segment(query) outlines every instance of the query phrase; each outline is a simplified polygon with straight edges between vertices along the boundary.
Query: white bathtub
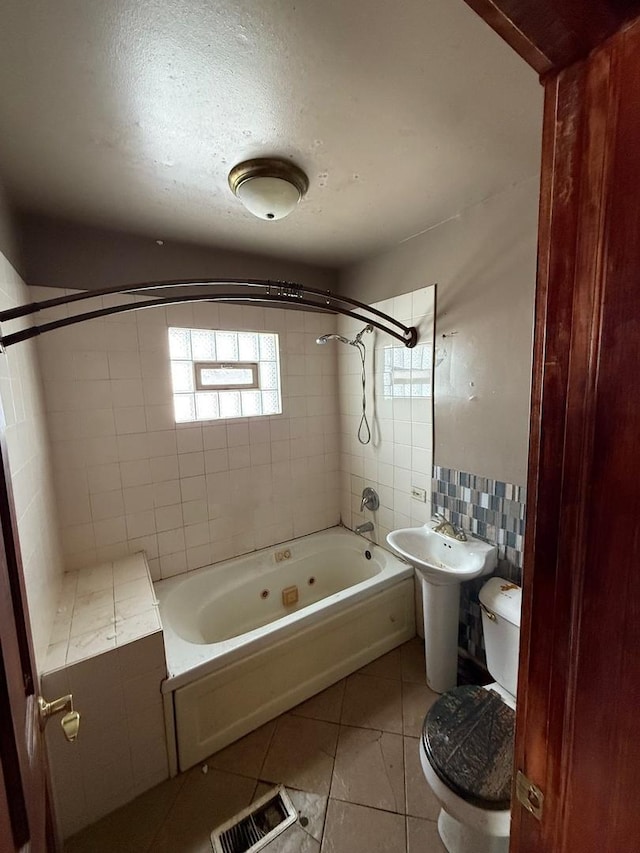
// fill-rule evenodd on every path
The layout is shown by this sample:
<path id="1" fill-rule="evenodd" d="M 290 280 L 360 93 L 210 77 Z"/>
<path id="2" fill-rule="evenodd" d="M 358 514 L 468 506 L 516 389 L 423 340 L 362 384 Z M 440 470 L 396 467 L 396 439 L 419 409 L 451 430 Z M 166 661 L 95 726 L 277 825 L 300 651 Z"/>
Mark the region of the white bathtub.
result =
<path id="1" fill-rule="evenodd" d="M 154 584 L 162 618 L 169 677 L 163 686 L 164 693 L 172 694 L 179 767 L 183 770 L 415 635 L 413 569 L 382 548 L 338 527 Z M 297 587 L 298 604 L 284 606 L 282 590 Z"/>

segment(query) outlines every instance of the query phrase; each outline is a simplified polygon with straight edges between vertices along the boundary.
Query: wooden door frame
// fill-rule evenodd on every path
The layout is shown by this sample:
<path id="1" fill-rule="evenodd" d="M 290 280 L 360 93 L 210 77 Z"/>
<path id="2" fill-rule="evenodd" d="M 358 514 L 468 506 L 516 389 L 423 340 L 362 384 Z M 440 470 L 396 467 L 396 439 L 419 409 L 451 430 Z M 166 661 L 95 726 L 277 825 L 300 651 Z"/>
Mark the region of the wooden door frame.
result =
<path id="1" fill-rule="evenodd" d="M 630 102 L 629 68 L 634 68 L 633 49 L 640 55 L 640 3 L 596 0 L 588 5 L 559 0 L 465 0 L 541 76 L 545 91 L 527 516 L 515 763 L 545 794 L 543 817 L 539 822 L 513 799 L 512 853 L 558 853 L 575 850 L 577 837 L 582 851 L 637 849 L 640 839 L 629 816 L 638 808 L 629 779 L 639 751 L 640 728 L 632 718 L 630 684 L 640 683 L 639 665 L 624 647 L 640 617 L 633 593 L 640 590 L 620 542 L 640 541 L 640 524 L 633 497 L 640 450 L 633 447 L 640 442 L 640 391 L 633 379 L 640 356 L 631 332 L 622 346 L 615 339 L 616 327 L 625 322 L 625 310 L 639 316 L 640 253 L 627 222 L 632 215 L 627 182 L 640 198 L 640 106 Z M 587 749 L 583 716 L 594 712 L 592 763 L 582 760 Z M 614 532 L 616 544 L 604 543 L 603 530 Z M 594 713 L 598 698 L 612 715 Z M 607 525 L 607 502 L 618 517 Z M 598 652 L 597 641 L 603 632 L 607 651 Z M 599 820 L 604 829 L 590 834 Z M 608 749 L 612 761 L 602 761 Z"/>
<path id="2" fill-rule="evenodd" d="M 571 0 L 464 0 L 467 4 L 543 78 L 550 73 L 561 71 L 583 59 L 622 27 L 640 14 L 640 0 L 591 0 L 588 4 Z"/>
<path id="3" fill-rule="evenodd" d="M 0 400 L 0 573 L 0 708 L 2 713 L 0 731 L 0 848 L 4 851 L 28 850 L 32 853 L 42 853 L 59 849 L 52 809 L 48 772 L 43 738 L 39 728 L 38 698 L 39 682 L 33 645 L 5 430 L 6 425 Z"/>

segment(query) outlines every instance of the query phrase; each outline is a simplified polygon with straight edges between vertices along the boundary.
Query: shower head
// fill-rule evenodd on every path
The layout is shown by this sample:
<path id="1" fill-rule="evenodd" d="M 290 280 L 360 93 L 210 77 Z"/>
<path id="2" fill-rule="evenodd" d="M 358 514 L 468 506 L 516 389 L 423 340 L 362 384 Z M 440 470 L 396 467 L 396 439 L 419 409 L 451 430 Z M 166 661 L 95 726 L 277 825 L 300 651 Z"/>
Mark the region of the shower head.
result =
<path id="1" fill-rule="evenodd" d="M 360 343 L 363 335 L 366 333 L 370 333 L 373 332 L 373 325 L 366 325 L 356 336 L 353 341 L 350 342 L 351 344 L 356 345 Z"/>
<path id="2" fill-rule="evenodd" d="M 330 340 L 337 340 L 348 345 L 353 343 L 341 335 L 335 334 L 326 334 L 321 336 L 316 339 L 316 343 L 322 345 L 326 344 Z"/>
<path id="3" fill-rule="evenodd" d="M 366 351 L 366 347 L 362 339 L 363 335 L 368 332 L 373 332 L 374 328 L 373 325 L 367 324 L 352 340 L 335 333 L 330 333 L 322 335 L 316 339 L 316 343 L 322 345 L 326 344 L 329 340 L 336 340 L 342 343 L 350 345 L 357 349 L 361 362 L 362 371 L 361 375 L 362 387 L 362 414 L 357 434 L 357 437 L 361 444 L 368 444 L 371 440 L 371 431 L 367 417 L 366 410 L 366 373 L 365 369 Z"/>
<path id="4" fill-rule="evenodd" d="M 322 345 L 326 344 L 329 340 L 337 340 L 343 343 L 357 347 L 361 343 L 361 339 L 364 333 L 373 331 L 373 326 L 367 325 L 359 332 L 353 340 L 350 340 L 338 334 L 326 334 L 321 336 L 316 339 L 316 343 Z"/>

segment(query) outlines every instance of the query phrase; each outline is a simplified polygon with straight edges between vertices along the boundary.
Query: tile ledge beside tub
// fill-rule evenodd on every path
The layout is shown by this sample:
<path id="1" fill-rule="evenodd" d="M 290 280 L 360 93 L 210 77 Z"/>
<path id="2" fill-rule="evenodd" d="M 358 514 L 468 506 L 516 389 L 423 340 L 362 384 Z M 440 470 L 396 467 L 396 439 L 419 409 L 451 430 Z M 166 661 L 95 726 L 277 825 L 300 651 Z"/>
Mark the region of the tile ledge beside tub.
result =
<path id="1" fill-rule="evenodd" d="M 145 554 L 141 553 L 65 574 L 59 604 L 41 682 L 42 694 L 50 700 L 70 692 L 80 716 L 79 747 L 67 743 L 56 722 L 48 725 L 45 733 L 59 834 L 65 839 L 167 778 L 170 770 L 164 708 L 161 686 L 166 676 L 166 663 L 158 608 Z"/>
<path id="2" fill-rule="evenodd" d="M 145 553 L 140 552 L 133 555 L 80 570 L 65 573 L 43 672 L 50 672 L 112 650 L 161 630 L 158 607 Z"/>

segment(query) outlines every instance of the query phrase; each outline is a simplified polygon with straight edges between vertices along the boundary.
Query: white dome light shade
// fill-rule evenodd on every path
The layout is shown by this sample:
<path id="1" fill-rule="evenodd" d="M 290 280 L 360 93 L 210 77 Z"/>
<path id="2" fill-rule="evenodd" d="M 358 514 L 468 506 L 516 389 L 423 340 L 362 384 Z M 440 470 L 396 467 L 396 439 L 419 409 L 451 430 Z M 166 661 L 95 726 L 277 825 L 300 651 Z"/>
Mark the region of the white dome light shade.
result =
<path id="1" fill-rule="evenodd" d="M 294 185 L 283 179 L 274 177 L 255 177 L 244 180 L 237 188 L 236 194 L 246 209 L 256 217 L 267 220 L 279 220 L 289 215 L 296 208 L 301 196 L 299 190 Z"/>
<path id="2" fill-rule="evenodd" d="M 230 188 L 249 212 L 261 219 L 272 221 L 281 219 L 289 215 L 295 208 L 308 189 L 308 179 L 305 173 L 294 164 L 289 161 L 272 158 L 248 160 L 234 166 L 228 177 Z"/>

